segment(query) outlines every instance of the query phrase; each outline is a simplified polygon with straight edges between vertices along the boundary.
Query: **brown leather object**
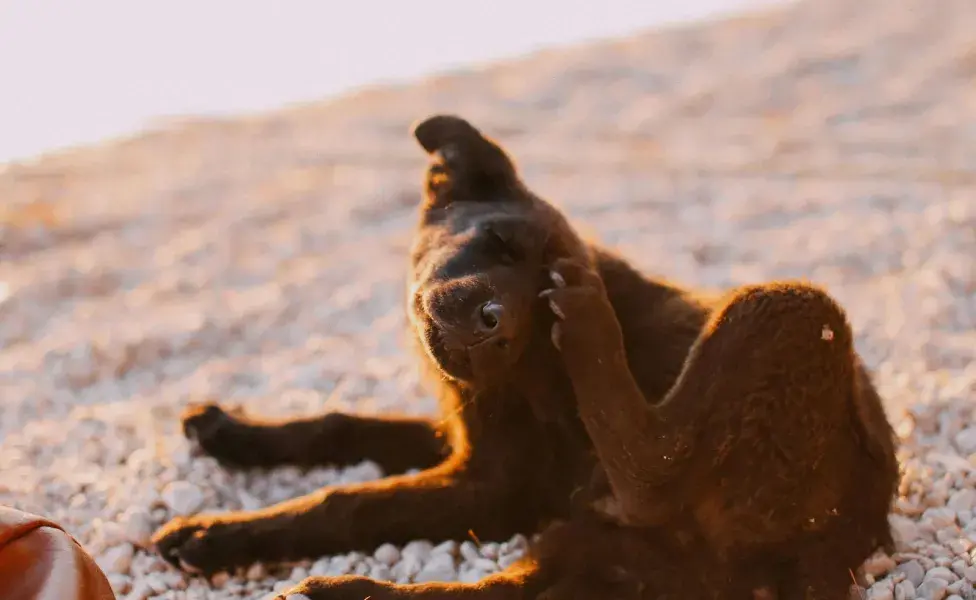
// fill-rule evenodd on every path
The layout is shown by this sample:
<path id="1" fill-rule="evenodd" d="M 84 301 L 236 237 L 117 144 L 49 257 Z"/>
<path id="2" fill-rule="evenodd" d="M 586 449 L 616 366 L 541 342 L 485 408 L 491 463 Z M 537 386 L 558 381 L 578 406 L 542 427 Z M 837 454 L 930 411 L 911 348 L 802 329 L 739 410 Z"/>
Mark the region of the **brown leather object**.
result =
<path id="1" fill-rule="evenodd" d="M 0 600 L 115 600 L 115 596 L 105 576 L 93 560 L 72 537 L 65 533 L 59 525 L 35 515 L 0 506 Z"/>

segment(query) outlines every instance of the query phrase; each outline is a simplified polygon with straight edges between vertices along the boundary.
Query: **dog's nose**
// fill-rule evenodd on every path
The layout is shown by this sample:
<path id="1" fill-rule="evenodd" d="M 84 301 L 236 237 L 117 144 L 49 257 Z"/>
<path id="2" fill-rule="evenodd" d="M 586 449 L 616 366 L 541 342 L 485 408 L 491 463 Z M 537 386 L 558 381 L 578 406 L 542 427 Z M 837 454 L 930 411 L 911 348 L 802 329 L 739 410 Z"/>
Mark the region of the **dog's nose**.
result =
<path id="1" fill-rule="evenodd" d="M 478 309 L 476 316 L 476 323 L 481 331 L 487 333 L 491 333 L 501 328 L 505 313 L 504 307 L 500 304 L 492 300 L 481 305 Z"/>

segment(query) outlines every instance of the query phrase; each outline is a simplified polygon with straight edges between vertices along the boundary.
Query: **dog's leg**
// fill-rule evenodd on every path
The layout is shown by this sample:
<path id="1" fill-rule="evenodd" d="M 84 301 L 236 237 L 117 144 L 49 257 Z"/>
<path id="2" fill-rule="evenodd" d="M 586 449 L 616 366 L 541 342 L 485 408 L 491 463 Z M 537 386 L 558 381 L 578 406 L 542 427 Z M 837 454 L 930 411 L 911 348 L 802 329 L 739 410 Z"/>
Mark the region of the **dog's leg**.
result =
<path id="1" fill-rule="evenodd" d="M 638 600 L 642 598 L 677 597 L 700 597 L 691 586 L 662 584 L 657 576 L 671 573 L 667 567 L 662 567 L 662 560 L 673 555 L 654 545 L 649 546 L 632 530 L 596 521 L 581 520 L 557 523 L 546 529 L 532 545 L 528 556 L 504 571 L 487 577 L 476 583 L 446 583 L 395 584 L 358 577 L 309 578 L 281 596 L 278 600 L 298 600 L 304 597 L 310 600 L 452 600 Z M 673 596 L 668 593 L 676 590 L 690 593 Z M 696 580 L 695 574 L 685 574 L 687 579 Z M 671 568 L 685 565 L 679 559 Z"/>
<path id="2" fill-rule="evenodd" d="M 588 267 L 572 261 L 562 260 L 553 265 L 551 274 L 555 287 L 543 292 L 557 318 L 552 334 L 554 343 L 560 350 L 575 393 L 580 415 L 592 440 L 624 517 L 634 517 L 654 504 L 655 491 L 675 477 L 691 450 L 695 423 L 690 414 L 665 420 L 647 401 L 630 371 L 622 332 L 599 275 Z"/>
<path id="3" fill-rule="evenodd" d="M 385 542 L 402 544 L 414 539 L 445 540 L 467 538 L 471 531 L 483 539 L 501 540 L 520 532 L 529 533 L 540 516 L 520 507 L 516 486 L 508 481 L 487 481 L 476 479 L 449 462 L 437 468 L 414 475 L 403 475 L 349 486 L 325 488 L 317 492 L 261 510 L 180 518 L 171 521 L 154 535 L 153 542 L 165 558 L 188 569 L 210 572 L 261 562 L 283 561 L 357 550 L 369 551 Z"/>
<path id="4" fill-rule="evenodd" d="M 541 584 L 539 572 L 532 563 L 524 560 L 524 564 L 518 564 L 501 573 L 491 575 L 475 583 L 457 583 L 437 582 L 414 584 L 399 584 L 377 581 L 362 577 L 349 576 L 341 577 L 312 577 L 303 581 L 296 587 L 278 596 L 279 600 L 381 600 L 534 600 L 538 595 Z"/>
<path id="5" fill-rule="evenodd" d="M 604 466 L 625 519 L 638 523 L 659 520 L 655 506 L 667 501 L 661 489 L 685 473 L 692 456 L 703 465 L 718 465 L 729 452 L 748 453 L 758 465 L 736 464 L 736 496 L 721 482 L 726 513 L 740 500 L 751 506 L 764 499 L 754 495 L 772 489 L 763 478 L 778 482 L 778 491 L 804 484 L 797 471 L 815 468 L 818 449 L 836 448 L 831 432 L 849 426 L 855 373 L 851 330 L 841 309 L 821 290 L 802 284 L 776 284 L 744 288 L 731 295 L 724 307 L 716 312 L 692 348 L 677 383 L 658 406 L 648 404 L 633 378 L 624 352 L 623 335 L 598 275 L 587 267 L 563 260 L 554 266 L 555 288 L 544 292 L 559 320 L 553 330 L 575 390 L 579 411 Z"/>
<path id="6" fill-rule="evenodd" d="M 185 411 L 182 420 L 185 435 L 199 444 L 206 453 L 226 465 L 243 468 L 265 468 L 284 465 L 309 467 L 329 464 L 348 465 L 367 460 L 375 461 L 387 474 L 402 473 L 411 468 L 425 469 L 433 467 L 447 458 L 449 451 L 446 435 L 433 422 L 422 419 L 357 416 L 334 412 L 310 418 L 279 422 L 263 421 L 225 410 L 214 404 L 193 405 Z"/>

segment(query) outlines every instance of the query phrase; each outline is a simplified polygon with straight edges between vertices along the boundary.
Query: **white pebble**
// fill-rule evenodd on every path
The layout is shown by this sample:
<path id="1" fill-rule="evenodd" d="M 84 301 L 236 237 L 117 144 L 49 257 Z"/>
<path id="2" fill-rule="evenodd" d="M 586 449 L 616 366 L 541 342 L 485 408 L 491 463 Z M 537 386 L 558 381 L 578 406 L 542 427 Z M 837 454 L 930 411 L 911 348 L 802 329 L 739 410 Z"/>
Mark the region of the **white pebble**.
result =
<path id="1" fill-rule="evenodd" d="M 480 557 L 470 563 L 477 569 L 483 571 L 487 573 L 493 573 L 498 571 L 498 565 L 493 561 L 489 559 Z"/>
<path id="2" fill-rule="evenodd" d="M 916 587 L 911 581 L 907 579 L 896 584 L 894 592 L 895 600 L 913 600 L 916 596 Z"/>
<path id="3" fill-rule="evenodd" d="M 449 568 L 445 567 L 437 568 L 425 567 L 414 577 L 414 581 L 418 583 L 433 582 L 452 582 L 457 580 L 457 571 L 452 567 Z"/>
<path id="4" fill-rule="evenodd" d="M 885 554 L 879 553 L 872 556 L 864 563 L 863 567 L 866 574 L 876 577 L 886 574 L 895 568 L 896 564 L 894 560 Z"/>
<path id="5" fill-rule="evenodd" d="M 876 584 L 868 590 L 867 596 L 868 600 L 894 600 L 894 593 L 892 589 L 886 586 L 881 586 Z"/>
<path id="6" fill-rule="evenodd" d="M 195 485 L 186 481 L 175 481 L 166 485 L 163 490 L 161 495 L 163 501 L 166 505 L 175 515 L 182 516 L 192 514 L 196 512 L 202 507 L 204 499 L 203 492 Z"/>
<path id="7" fill-rule="evenodd" d="M 480 548 L 481 555 L 488 559 L 493 560 L 497 560 L 499 556 L 500 545 L 496 543 L 491 542 L 483 544 Z"/>
<path id="8" fill-rule="evenodd" d="M 405 545 L 401 553 L 404 556 L 410 556 L 416 558 L 422 562 L 427 560 L 431 553 L 433 546 L 429 541 L 423 540 L 415 540 L 417 541 L 412 541 Z"/>
<path id="9" fill-rule="evenodd" d="M 394 545 L 386 543 L 377 548 L 373 555 L 373 558 L 380 563 L 387 566 L 393 566 L 400 558 L 400 552 Z"/>
<path id="10" fill-rule="evenodd" d="M 950 569 L 940 566 L 927 571 L 924 579 L 927 580 L 934 578 L 942 579 L 948 583 L 952 583 L 958 580 L 958 578 Z"/>
<path id="11" fill-rule="evenodd" d="M 912 543 L 921 538 L 921 534 L 916 523 L 910 519 L 901 515 L 890 515 L 889 520 L 896 543 L 900 550 L 910 550 Z"/>
<path id="12" fill-rule="evenodd" d="M 247 569 L 245 576 L 249 581 L 259 581 L 265 579 L 267 576 L 267 572 L 263 564 L 259 563 L 255 563 Z"/>
<path id="13" fill-rule="evenodd" d="M 961 453 L 965 455 L 976 453 L 976 426 L 971 426 L 957 433 L 954 440 L 956 445 Z"/>
<path id="14" fill-rule="evenodd" d="M 448 569 L 455 570 L 455 562 L 452 556 L 445 554 L 432 554 L 424 566 L 424 570 L 431 569 L 437 570 L 444 569 Z"/>
<path id="15" fill-rule="evenodd" d="M 477 547 L 472 541 L 465 541 L 460 544 L 459 551 L 461 556 L 468 562 L 472 563 L 482 557 Z"/>
<path id="16" fill-rule="evenodd" d="M 392 567 L 392 572 L 397 582 L 404 583 L 412 580 L 415 575 L 420 572 L 423 566 L 422 562 L 416 557 L 412 555 L 404 555 L 401 560 Z"/>
<path id="17" fill-rule="evenodd" d="M 916 590 L 916 596 L 921 599 L 926 600 L 942 600 L 947 594 L 948 583 L 941 579 L 936 578 L 924 581 Z"/>
<path id="18" fill-rule="evenodd" d="M 921 584 L 924 579 L 925 574 L 925 570 L 918 560 L 911 560 L 897 566 L 896 571 L 905 575 L 906 579 L 912 583 L 916 587 Z"/>
<path id="19" fill-rule="evenodd" d="M 122 528 L 126 540 L 137 546 L 143 547 L 147 547 L 150 543 L 151 536 L 153 532 L 153 523 L 150 514 L 144 509 L 140 507 L 130 507 L 121 515 L 119 523 Z"/>
<path id="20" fill-rule="evenodd" d="M 937 529 L 943 529 L 956 524 L 956 514 L 954 510 L 947 508 L 932 508 L 927 510 L 923 514 L 923 521 L 928 521 L 931 525 Z"/>
<path id="21" fill-rule="evenodd" d="M 460 570 L 459 578 L 458 580 L 463 583 L 476 583 L 488 575 L 487 574 L 475 568 L 468 567 Z"/>
<path id="22" fill-rule="evenodd" d="M 458 543 L 453 540 L 449 540 L 441 543 L 434 547 L 431 552 L 433 554 L 445 554 L 456 555 L 458 550 Z"/>
<path id="23" fill-rule="evenodd" d="M 309 571 L 310 575 L 318 577 L 325 576 L 329 573 L 330 559 L 326 557 L 322 557 L 314 562 Z"/>
<path id="24" fill-rule="evenodd" d="M 115 593 L 120 595 L 128 592 L 130 588 L 132 581 L 129 576 L 117 573 L 113 573 L 111 574 L 107 574 L 106 577 L 112 589 Z"/>
<path id="25" fill-rule="evenodd" d="M 500 557 L 496 562 L 503 571 L 513 565 L 523 558 L 523 557 L 518 554 L 508 554 Z"/>
<path id="26" fill-rule="evenodd" d="M 123 574 L 128 573 L 131 565 L 134 553 L 134 549 L 131 544 L 126 543 L 110 548 L 101 554 L 95 561 L 101 569 L 107 573 L 114 573 Z"/>
<path id="27" fill-rule="evenodd" d="M 955 491 L 951 494 L 947 504 L 948 508 L 952 509 L 958 513 L 961 511 L 971 511 L 976 505 L 976 490 L 970 488 Z"/>

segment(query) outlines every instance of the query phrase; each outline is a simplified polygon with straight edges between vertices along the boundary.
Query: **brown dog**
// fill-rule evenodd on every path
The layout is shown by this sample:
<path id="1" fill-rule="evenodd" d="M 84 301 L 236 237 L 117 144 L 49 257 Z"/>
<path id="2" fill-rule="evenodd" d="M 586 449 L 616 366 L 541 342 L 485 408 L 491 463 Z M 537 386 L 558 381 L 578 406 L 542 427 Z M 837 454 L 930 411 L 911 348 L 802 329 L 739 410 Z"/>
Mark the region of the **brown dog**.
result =
<path id="1" fill-rule="evenodd" d="M 230 414 L 213 405 L 191 409 L 184 421 L 184 430 L 223 463 L 239 466 L 346 464 L 371 458 L 392 474 L 417 466 L 424 471 L 357 485 L 330 488 L 264 510 L 176 519 L 155 534 L 156 547 L 172 562 L 203 571 L 372 548 L 386 542 L 462 539 L 472 530 L 482 539 L 505 539 L 517 532 L 544 532 L 524 562 L 473 585 L 457 583 L 398 585 L 354 577 L 308 579 L 294 591 L 314 599 L 459 598 L 750 598 L 758 587 L 785 598 L 844 598 L 850 573 L 877 547 L 891 543 L 887 516 L 897 477 L 893 437 L 879 399 L 852 348 L 850 328 L 841 309 L 823 292 L 801 283 L 742 288 L 719 302 L 644 276 L 607 251 L 580 238 L 558 211 L 526 188 L 506 152 L 461 118 L 437 115 L 415 126 L 415 137 L 432 158 L 412 256 L 408 300 L 410 319 L 444 407 L 441 420 L 386 419 L 333 414 L 276 425 Z"/>

